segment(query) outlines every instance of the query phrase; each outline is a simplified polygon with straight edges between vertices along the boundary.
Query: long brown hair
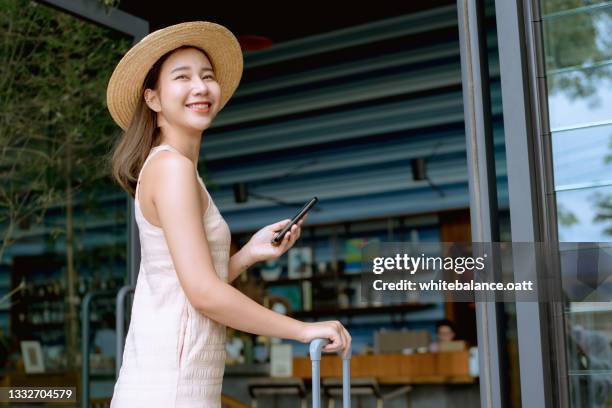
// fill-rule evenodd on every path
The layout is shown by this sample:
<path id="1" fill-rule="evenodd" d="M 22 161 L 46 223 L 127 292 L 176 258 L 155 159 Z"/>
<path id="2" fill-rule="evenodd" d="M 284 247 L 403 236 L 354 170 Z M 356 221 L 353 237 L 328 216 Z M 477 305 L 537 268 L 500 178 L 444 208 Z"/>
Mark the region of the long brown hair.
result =
<path id="1" fill-rule="evenodd" d="M 205 51 L 195 46 L 185 45 L 168 52 L 159 58 L 150 69 L 143 82 L 142 94 L 138 100 L 135 110 L 128 128 L 123 132 L 114 146 L 111 157 L 111 170 L 112 176 L 120 186 L 134 198 L 137 181 L 140 170 L 149 153 L 151 148 L 159 144 L 160 138 L 159 129 L 157 125 L 157 114 L 148 107 L 144 100 L 144 90 L 148 88 L 157 89 L 162 64 L 174 51 L 186 48 L 195 48 L 207 55 Z"/>

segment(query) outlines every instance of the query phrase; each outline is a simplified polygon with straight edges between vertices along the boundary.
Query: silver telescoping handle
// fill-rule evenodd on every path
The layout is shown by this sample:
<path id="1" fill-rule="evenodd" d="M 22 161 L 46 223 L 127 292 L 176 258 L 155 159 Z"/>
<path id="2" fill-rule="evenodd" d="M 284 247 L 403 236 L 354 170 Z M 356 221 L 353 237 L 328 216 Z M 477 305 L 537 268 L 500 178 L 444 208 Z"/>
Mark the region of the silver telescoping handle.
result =
<path id="1" fill-rule="evenodd" d="M 312 396 L 313 408 L 321 408 L 320 374 L 320 364 L 322 348 L 329 343 L 328 339 L 317 338 L 311 341 L 309 350 L 312 363 Z M 350 397 L 350 369 L 351 349 L 349 348 L 346 356 L 342 356 L 343 362 L 343 408 L 351 408 Z"/>

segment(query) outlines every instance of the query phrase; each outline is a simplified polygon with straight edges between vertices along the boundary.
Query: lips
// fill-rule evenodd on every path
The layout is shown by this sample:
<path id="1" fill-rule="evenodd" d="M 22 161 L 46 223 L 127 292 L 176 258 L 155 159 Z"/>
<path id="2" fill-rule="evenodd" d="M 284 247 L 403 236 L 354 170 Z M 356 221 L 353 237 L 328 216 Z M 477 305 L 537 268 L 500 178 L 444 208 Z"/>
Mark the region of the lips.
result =
<path id="1" fill-rule="evenodd" d="M 210 111 L 210 108 L 212 104 L 209 102 L 203 101 L 205 102 L 198 102 L 186 105 L 188 107 L 192 110 L 196 111 L 197 112 L 202 112 L 206 113 Z"/>

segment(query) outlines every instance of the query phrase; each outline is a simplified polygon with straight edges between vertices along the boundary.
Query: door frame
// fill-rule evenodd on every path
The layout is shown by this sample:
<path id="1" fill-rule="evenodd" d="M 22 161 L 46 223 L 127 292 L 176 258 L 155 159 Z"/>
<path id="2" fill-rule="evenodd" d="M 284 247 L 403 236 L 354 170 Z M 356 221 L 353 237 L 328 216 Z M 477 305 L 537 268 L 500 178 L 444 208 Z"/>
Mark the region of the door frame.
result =
<path id="1" fill-rule="evenodd" d="M 548 114 L 547 93 L 539 0 L 495 0 L 505 139 L 511 230 L 513 242 L 543 242 L 558 245 L 556 205 L 552 168 L 551 139 Z M 488 73 L 486 69 L 486 48 L 482 33 L 483 0 L 457 0 L 459 21 L 462 75 L 470 192 L 470 204 L 473 241 L 498 241 L 497 224 L 497 202 L 494 190 L 495 181 L 494 160 L 490 146 L 490 104 L 488 98 Z M 516 302 L 516 310 L 522 407 L 569 407 L 569 393 L 562 303 L 551 302 Z M 494 303 L 477 303 L 478 342 L 480 361 L 481 403 L 483 407 L 504 407 L 509 394 L 504 380 L 505 354 L 502 347 L 504 330 L 499 307 Z M 515 268 L 516 280 L 531 280 L 537 283 L 545 271 L 541 262 L 533 276 L 526 275 L 520 267 Z M 542 286 L 540 296 L 544 299 L 554 299 L 558 297 L 543 292 L 560 290 Z"/>

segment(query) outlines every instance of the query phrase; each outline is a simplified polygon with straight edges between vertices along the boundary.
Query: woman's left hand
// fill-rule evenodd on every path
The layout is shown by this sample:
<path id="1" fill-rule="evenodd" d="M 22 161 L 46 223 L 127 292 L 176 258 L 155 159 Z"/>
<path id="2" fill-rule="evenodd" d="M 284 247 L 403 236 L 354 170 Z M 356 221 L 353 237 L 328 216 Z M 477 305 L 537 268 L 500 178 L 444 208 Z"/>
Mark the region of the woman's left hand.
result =
<path id="1" fill-rule="evenodd" d="M 307 216 L 304 217 L 294 225 L 285 235 L 282 241 L 276 246 L 271 244 L 273 237 L 289 223 L 291 219 L 286 219 L 270 225 L 266 226 L 254 234 L 244 248 L 246 250 L 253 262 L 265 261 L 275 259 L 279 257 L 292 247 L 301 234 L 301 226 Z"/>

